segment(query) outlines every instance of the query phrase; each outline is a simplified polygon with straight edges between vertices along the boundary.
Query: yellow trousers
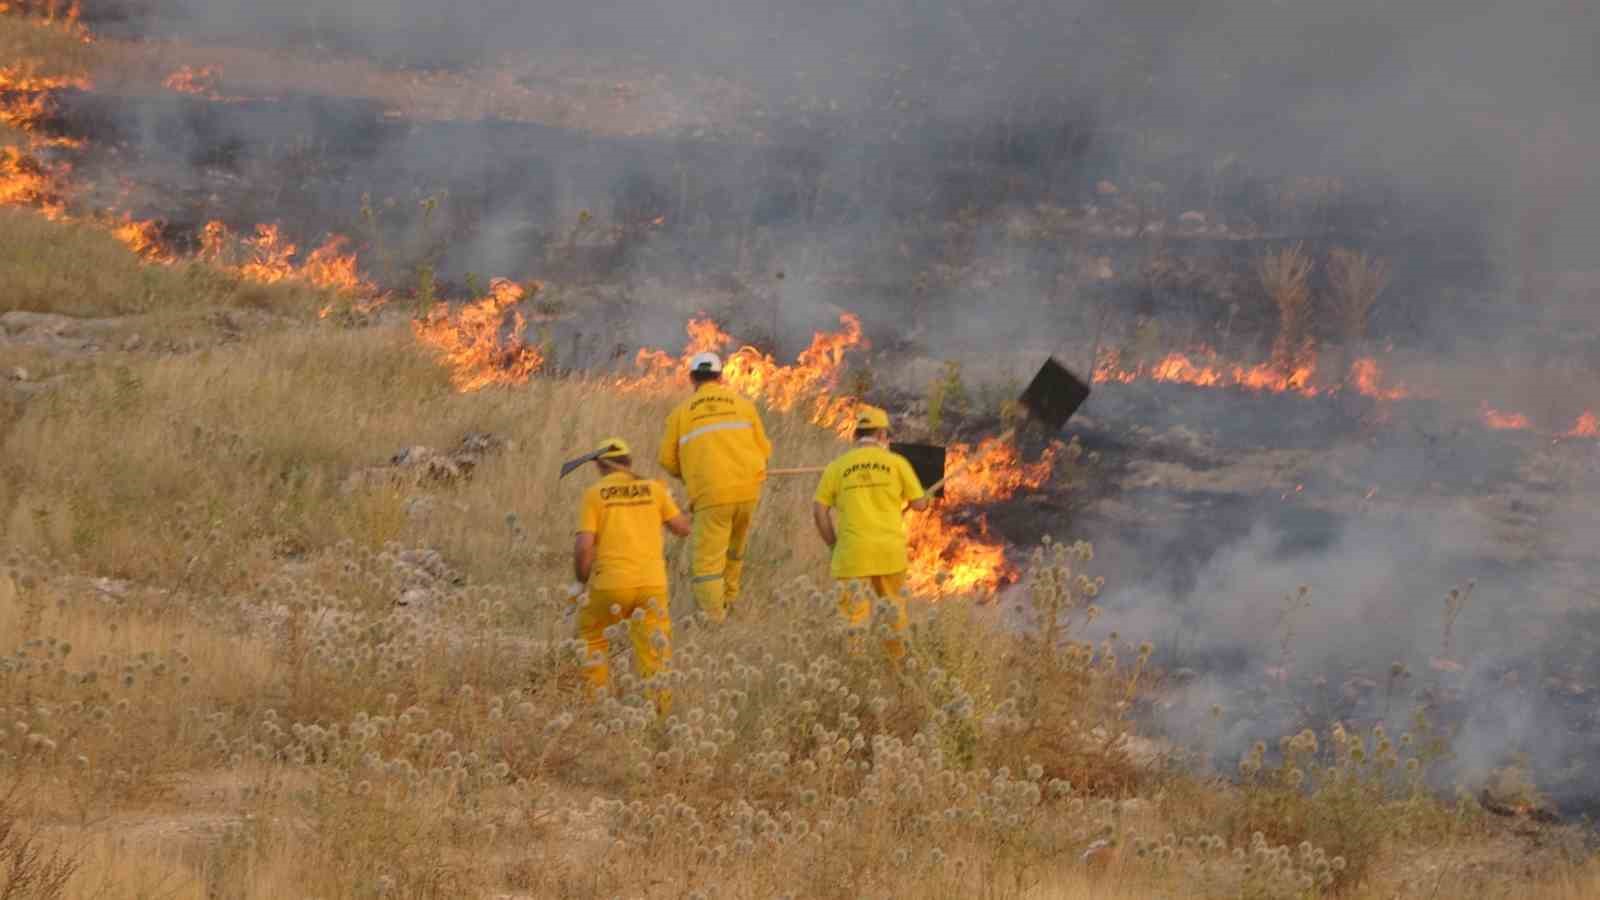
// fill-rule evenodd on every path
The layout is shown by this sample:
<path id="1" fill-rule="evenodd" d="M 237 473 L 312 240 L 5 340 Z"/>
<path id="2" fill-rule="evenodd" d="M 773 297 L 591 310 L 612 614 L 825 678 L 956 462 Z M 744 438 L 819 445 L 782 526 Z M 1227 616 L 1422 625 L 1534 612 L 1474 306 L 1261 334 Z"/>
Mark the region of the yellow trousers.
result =
<path id="1" fill-rule="evenodd" d="M 663 671 L 671 657 L 671 622 L 668 610 L 668 590 L 663 586 L 614 590 L 592 589 L 587 604 L 577 612 L 577 635 L 587 646 L 585 669 L 592 695 L 598 695 L 609 683 L 609 641 L 604 632 L 609 627 L 623 621 L 627 622 L 637 670 L 641 678 L 648 679 Z M 664 714 L 670 705 L 670 691 L 658 688 L 653 694 L 658 710 Z M 634 619 L 634 611 L 643 609 L 642 617 Z"/>
<path id="2" fill-rule="evenodd" d="M 728 608 L 736 601 L 740 590 L 744 552 L 748 542 L 750 525 L 759 501 L 750 501 L 744 503 L 724 504 L 694 510 L 692 540 L 693 556 L 691 570 L 694 597 L 699 608 L 712 622 L 725 621 Z"/>
<path id="3" fill-rule="evenodd" d="M 871 621 L 874 598 L 888 601 L 894 608 L 894 618 L 890 625 L 896 636 L 885 640 L 884 649 L 891 659 L 898 660 L 904 656 L 905 648 L 903 637 L 909 625 L 906 603 L 902 594 L 907 574 L 903 571 L 896 574 L 837 579 L 841 587 L 838 606 L 841 617 L 852 629 L 865 630 Z M 850 582 L 866 582 L 872 590 L 872 597 L 851 587 Z M 861 641 L 857 638 L 852 641 L 852 648 L 859 650 Z"/>

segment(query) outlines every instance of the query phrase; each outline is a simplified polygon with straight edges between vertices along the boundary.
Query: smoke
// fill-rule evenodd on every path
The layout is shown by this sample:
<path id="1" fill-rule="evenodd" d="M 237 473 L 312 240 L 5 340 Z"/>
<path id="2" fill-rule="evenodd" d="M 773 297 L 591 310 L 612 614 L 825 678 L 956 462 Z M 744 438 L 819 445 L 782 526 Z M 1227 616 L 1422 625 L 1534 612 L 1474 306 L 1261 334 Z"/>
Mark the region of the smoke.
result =
<path id="1" fill-rule="evenodd" d="M 637 279 L 734 268 L 832 280 L 838 288 L 807 293 L 889 329 L 913 309 L 936 352 L 1088 325 L 1094 286 L 1062 278 L 1065 257 L 1110 256 L 1124 277 L 1149 263 L 1147 242 L 1047 238 L 1014 226 L 1018 210 L 1139 204 L 1164 223 L 1191 209 L 1234 227 L 1387 247 L 1398 257 L 1394 293 L 1409 299 L 1379 309 L 1375 328 L 1413 341 L 1462 331 L 1460 285 L 1482 298 L 1507 294 L 1529 271 L 1587 261 L 1582 235 L 1600 212 L 1600 194 L 1579 151 L 1595 139 L 1594 14 L 1584 3 L 1549 0 L 1514 8 L 1488 0 L 1329 4 L 1220 0 L 1191 4 L 1097 0 L 880 0 L 871 4 L 612 0 L 590 3 L 441 0 L 104 0 L 99 8 L 133 14 L 105 31 L 269 47 L 303 60 L 363 56 L 384 67 L 454 70 L 563 58 L 566 83 L 604 81 L 610 67 L 643 67 L 671 87 L 660 127 L 625 139 L 589 131 L 586 112 L 563 122 L 375 123 L 372 109 L 315 98 L 305 122 L 285 123 L 281 112 L 242 108 L 216 122 L 174 122 L 170 108 L 142 107 L 129 133 L 152 159 L 215 160 L 218 145 L 281 183 L 298 158 L 282 137 L 296 134 L 325 157 L 304 190 L 260 211 L 311 229 L 356 230 L 363 195 L 398 201 L 386 242 L 423 245 L 401 221 L 430 192 L 450 197 L 433 240 L 445 278 L 551 275 L 550 250 L 584 209 L 610 220 L 663 218 L 666 223 L 604 262 Z M 1147 286 L 1115 299 L 1118 315 L 1153 302 Z M 803 313 L 773 338 L 802 342 Z M 1094 193 L 1103 180 L 1122 188 L 1115 202 Z M 947 225 L 978 226 L 959 240 Z"/>
<path id="2" fill-rule="evenodd" d="M 762 334 L 786 356 L 845 309 L 862 314 L 875 344 L 909 339 L 925 355 L 1080 353 L 1100 336 L 1123 338 L 1134 315 L 1153 316 L 1171 340 L 1271 333 L 1273 308 L 1248 275 L 1265 236 L 1369 249 L 1395 264 L 1394 283 L 1372 319 L 1373 337 L 1440 353 L 1465 367 L 1521 366 L 1549 356 L 1552 332 L 1600 327 L 1600 287 L 1574 288 L 1565 306 L 1547 273 L 1590 267 L 1600 190 L 1586 151 L 1600 141 L 1600 14 L 1584 0 L 1353 0 L 1341 3 L 1276 0 L 827 0 L 519 2 L 515 0 L 102 0 L 103 33 L 243 44 L 286 54 L 284 64 L 359 56 L 388 69 L 462 71 L 488 66 L 581 95 L 568 114 L 395 120 L 379 100 L 341 98 L 342 84 L 257 103 L 194 107 L 179 97 L 100 111 L 122 123 L 114 173 L 160 185 L 148 202 L 165 214 L 283 221 L 307 243 L 334 229 L 382 245 L 371 254 L 393 284 L 429 261 L 447 281 L 536 276 L 576 291 L 596 275 L 625 294 L 585 325 L 588 360 L 605 360 L 612 344 L 677 346 L 685 314 L 710 306 L 738 336 Z M 1550 597 L 1567 596 L 1538 573 L 1504 564 L 1504 535 L 1472 508 L 1415 509 L 1386 519 L 1288 518 L 1279 503 L 1237 508 L 1225 530 L 1201 513 L 1149 525 L 1112 561 L 1104 627 L 1169 648 L 1168 665 L 1203 670 L 1163 715 L 1175 734 L 1192 734 L 1212 704 L 1263 695 L 1263 669 L 1282 663 L 1328 683 L 1325 713 L 1384 718 L 1386 672 L 1399 660 L 1420 680 L 1440 650 L 1443 591 L 1476 577 L 1479 586 L 1454 628 L 1467 689 L 1486 698 L 1457 745 L 1468 768 L 1481 768 L 1523 743 L 1560 757 L 1560 712 L 1527 698 L 1536 675 L 1502 691 L 1504 660 L 1537 657 L 1549 640 L 1506 627 L 1510 616 L 1560 622 Z M 1420 442 L 1382 446 L 1361 464 L 1393 494 L 1419 490 L 1440 476 L 1438 454 Z M 1107 408 L 1098 395 L 1084 413 L 1109 422 L 1124 414 L 1158 431 L 1171 423 L 1229 421 L 1234 409 Z M 616 70 L 651 72 L 648 122 L 605 114 Z M 1300 723 L 1295 705 L 1263 702 L 1227 739 L 1239 742 Z M 1444 465 L 1485 478 L 1508 477 L 1510 451 L 1484 443 Z M 1287 412 L 1264 429 L 1310 449 L 1327 443 L 1333 425 Z M 1573 519 L 1548 529 L 1560 553 L 1591 545 L 1596 523 Z M 1224 230 L 1180 241 L 1173 223 L 1190 210 Z M 1152 274 L 1173 254 L 1194 262 L 1200 274 Z M 1309 605 L 1279 617 L 1300 585 L 1310 586 Z M 430 195 L 447 198 L 426 224 L 417 208 Z M 1438 429 L 1419 414 L 1395 433 Z M 586 210 L 598 223 L 592 236 L 575 225 Z"/>

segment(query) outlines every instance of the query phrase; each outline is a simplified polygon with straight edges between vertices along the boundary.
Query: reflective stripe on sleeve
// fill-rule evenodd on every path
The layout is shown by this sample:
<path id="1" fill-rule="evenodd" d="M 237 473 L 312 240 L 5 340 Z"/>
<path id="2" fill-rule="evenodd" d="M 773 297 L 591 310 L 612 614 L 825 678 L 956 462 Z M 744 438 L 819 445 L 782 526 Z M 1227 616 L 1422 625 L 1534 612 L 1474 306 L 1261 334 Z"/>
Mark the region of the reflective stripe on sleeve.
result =
<path id="1" fill-rule="evenodd" d="M 736 421 L 707 425 L 691 430 L 679 438 L 678 443 L 681 446 L 698 437 L 710 433 L 723 430 L 746 429 L 753 428 L 750 422 Z"/>

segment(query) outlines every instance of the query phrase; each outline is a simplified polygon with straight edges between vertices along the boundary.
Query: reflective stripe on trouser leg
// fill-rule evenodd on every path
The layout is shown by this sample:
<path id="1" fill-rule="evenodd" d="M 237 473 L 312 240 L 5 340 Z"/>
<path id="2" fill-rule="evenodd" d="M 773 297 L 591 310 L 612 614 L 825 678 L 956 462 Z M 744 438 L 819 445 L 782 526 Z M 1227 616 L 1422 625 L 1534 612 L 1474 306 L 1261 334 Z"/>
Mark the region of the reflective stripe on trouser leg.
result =
<path id="1" fill-rule="evenodd" d="M 712 621 L 724 621 L 726 611 L 724 578 L 736 505 L 725 504 L 694 510 L 692 537 L 692 586 L 697 606 Z"/>

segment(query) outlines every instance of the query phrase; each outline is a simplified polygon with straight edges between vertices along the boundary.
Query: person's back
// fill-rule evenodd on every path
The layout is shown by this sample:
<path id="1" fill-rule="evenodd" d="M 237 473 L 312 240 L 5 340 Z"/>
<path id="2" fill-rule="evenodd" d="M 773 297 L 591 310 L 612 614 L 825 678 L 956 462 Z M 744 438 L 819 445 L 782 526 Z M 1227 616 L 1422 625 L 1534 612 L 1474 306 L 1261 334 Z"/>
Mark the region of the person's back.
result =
<path id="1" fill-rule="evenodd" d="M 755 501 L 759 498 L 771 449 L 755 405 L 718 381 L 699 385 L 693 395 L 680 403 L 669 416 L 659 462 L 669 473 L 682 476 L 692 509 Z"/>
<path id="2" fill-rule="evenodd" d="M 665 561 L 662 523 L 678 514 L 675 505 L 661 482 L 634 478 L 626 473 L 615 472 L 604 476 L 588 488 L 583 499 L 580 527 L 595 534 L 595 560 L 590 585 L 592 589 L 612 591 L 646 588 L 666 588 L 668 582 Z"/>
<path id="3" fill-rule="evenodd" d="M 837 544 L 830 567 L 833 578 L 856 578 L 899 573 L 907 568 L 907 538 L 903 515 L 906 503 L 921 496 L 921 488 L 906 458 L 876 444 L 865 444 L 853 448 L 834 460 L 822 473 L 819 497 L 825 496 L 837 515 Z"/>

